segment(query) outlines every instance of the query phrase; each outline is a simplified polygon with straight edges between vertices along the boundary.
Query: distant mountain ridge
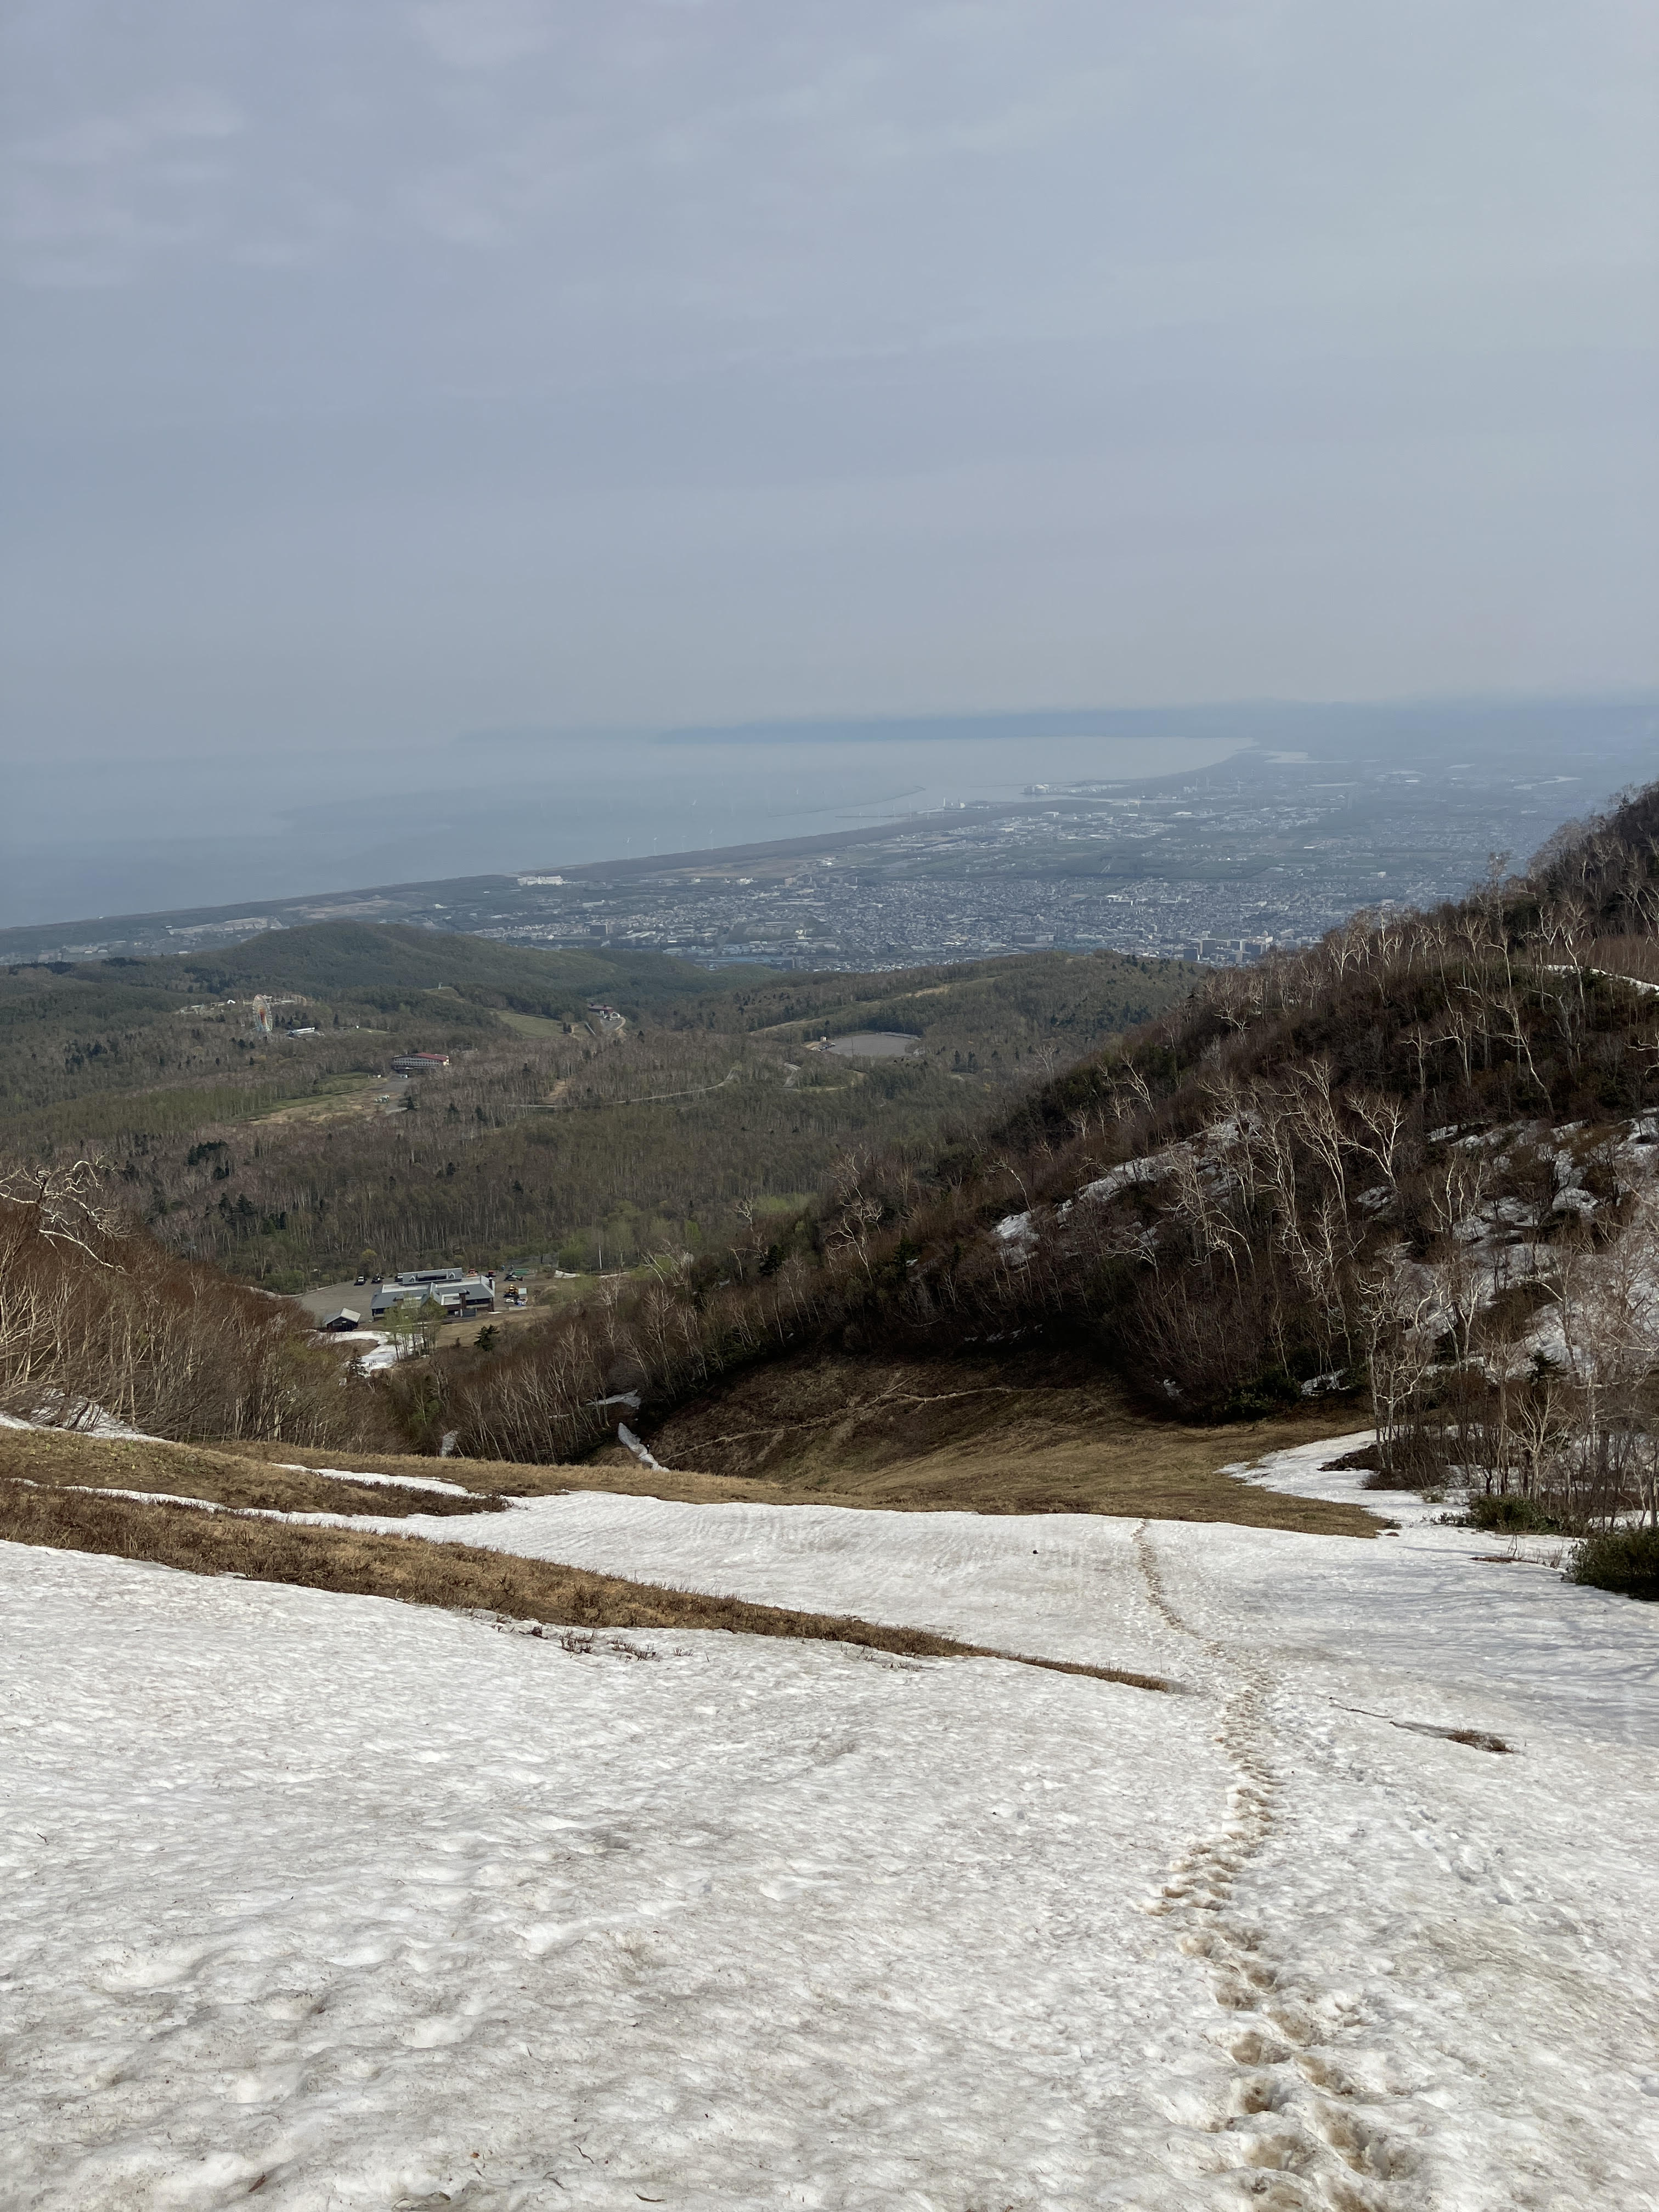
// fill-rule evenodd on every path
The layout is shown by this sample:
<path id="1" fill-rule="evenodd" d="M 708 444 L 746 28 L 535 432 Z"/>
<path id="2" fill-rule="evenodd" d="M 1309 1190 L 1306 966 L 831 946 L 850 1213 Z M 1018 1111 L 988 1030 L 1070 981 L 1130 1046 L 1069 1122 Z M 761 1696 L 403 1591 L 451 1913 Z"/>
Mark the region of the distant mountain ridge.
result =
<path id="1" fill-rule="evenodd" d="M 1528 876 L 1500 878 L 1435 911 L 1363 914 L 1309 950 L 1213 976 L 1135 1033 L 1058 1075 L 922 1173 L 908 1161 L 848 1156 L 811 1207 L 605 1310 L 574 1314 L 483 1372 L 438 1378 L 441 1421 L 480 1456 L 580 1456 L 606 1433 L 593 1401 L 622 1389 L 641 1397 L 641 1432 L 666 1464 L 684 1448 L 712 1473 L 749 1465 L 817 1363 L 844 1356 L 918 1362 L 917 1403 L 948 1395 L 951 1363 L 975 1368 L 966 1437 L 994 1431 L 1002 1398 L 985 1364 L 1004 1360 L 1012 1385 L 1043 1361 L 1121 1377 L 1147 1406 L 1189 1420 L 1259 1417 L 1329 1396 L 1363 1395 L 1379 1432 L 1373 1467 L 1384 1481 L 1468 1484 L 1547 1525 L 1583 1528 L 1659 1506 L 1659 784 L 1595 822 L 1564 827 Z M 878 1439 L 890 1456 L 909 1449 L 902 1421 Z M 905 1395 L 888 1374 L 884 1404 Z"/>

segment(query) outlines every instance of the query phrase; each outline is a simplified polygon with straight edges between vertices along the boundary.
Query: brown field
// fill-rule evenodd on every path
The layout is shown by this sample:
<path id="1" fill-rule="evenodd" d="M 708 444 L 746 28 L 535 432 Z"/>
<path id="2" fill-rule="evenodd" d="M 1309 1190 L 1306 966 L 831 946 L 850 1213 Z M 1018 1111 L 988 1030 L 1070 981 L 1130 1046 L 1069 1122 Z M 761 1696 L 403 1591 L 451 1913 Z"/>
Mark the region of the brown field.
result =
<path id="1" fill-rule="evenodd" d="M 1366 1418 L 1353 1404 L 1326 1404 L 1255 1423 L 1195 1427 L 1154 1419 L 1136 1410 L 1115 1383 L 1060 1372 L 1029 1376 L 994 1364 L 898 1362 L 814 1356 L 809 1361 L 770 1364 L 650 1429 L 647 1442 L 672 1473 L 646 1470 L 614 1443 L 580 1464 L 551 1466 L 448 1460 L 441 1474 L 472 1489 L 521 1495 L 598 1489 L 691 1503 L 813 1504 L 904 1511 L 964 1510 L 991 1514 L 1076 1512 L 1178 1521 L 1200 1521 L 1370 1538 L 1384 1525 L 1359 1506 L 1291 1497 L 1220 1472 L 1286 1447 L 1353 1431 Z M 429 1458 L 354 1455 L 352 1466 L 394 1475 L 432 1471 Z M 283 1447 L 237 1446 L 238 1450 L 287 1457 Z"/>
<path id="2" fill-rule="evenodd" d="M 1066 1363 L 1035 1367 L 1008 1361 L 895 1361 L 819 1355 L 803 1361 L 771 1364 L 672 1415 L 647 1436 L 651 1450 L 664 1463 L 743 1480 L 742 1494 L 757 1496 L 769 1485 L 792 1502 L 836 1503 L 894 1510 L 1017 1513 L 1085 1512 L 1374 1536 L 1378 1524 L 1360 1508 L 1288 1497 L 1220 1473 L 1279 1449 L 1353 1431 L 1365 1418 L 1350 1404 L 1310 1407 L 1258 1422 L 1197 1428 L 1140 1413 L 1115 1381 Z"/>
<path id="3" fill-rule="evenodd" d="M 292 1447 L 270 1446 L 270 1458 L 245 1455 L 244 1446 L 212 1449 L 168 1442 L 97 1439 L 64 1431 L 0 1429 L 0 1476 L 58 1489 L 68 1486 L 141 1491 L 199 1499 L 233 1508 L 401 1516 L 412 1512 L 465 1515 L 501 1509 L 501 1499 L 484 1492 L 460 1498 L 410 1487 L 354 1483 L 285 1469 L 277 1462 L 295 1456 Z M 408 1471 L 430 1478 L 438 1472 L 434 1462 L 413 1462 Z"/>
<path id="4" fill-rule="evenodd" d="M 305 1121 L 315 1121 L 374 1113 L 377 1096 L 388 1088 L 388 1079 L 381 1074 L 371 1077 L 328 1078 L 322 1093 L 277 1106 L 247 1118 L 261 1128 Z"/>
<path id="5" fill-rule="evenodd" d="M 239 1514 L 0 1480 L 0 1540 L 151 1562 L 190 1573 L 305 1586 L 453 1610 L 480 1611 L 568 1629 L 711 1630 L 803 1640 L 830 1641 L 916 1657 L 989 1657 L 1160 1692 L 1177 1686 L 1134 1671 L 1027 1657 L 909 1629 L 888 1627 L 853 1618 L 802 1613 L 661 1587 L 456 1544 L 386 1534 L 300 1526 Z"/>

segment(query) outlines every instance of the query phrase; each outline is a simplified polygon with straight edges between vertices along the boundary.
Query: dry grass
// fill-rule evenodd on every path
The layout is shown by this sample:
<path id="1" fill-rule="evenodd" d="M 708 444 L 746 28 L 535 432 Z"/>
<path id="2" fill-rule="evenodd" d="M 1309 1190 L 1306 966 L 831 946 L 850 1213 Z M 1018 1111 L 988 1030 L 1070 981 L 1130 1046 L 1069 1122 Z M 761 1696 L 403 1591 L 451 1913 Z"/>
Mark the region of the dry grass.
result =
<path id="1" fill-rule="evenodd" d="M 287 1103 L 246 1118 L 262 1128 L 309 1121 L 313 1122 L 356 1115 L 373 1115 L 379 1095 L 386 1090 L 388 1079 L 382 1075 L 366 1078 L 356 1076 L 326 1079 L 323 1091 L 295 1102 Z"/>
<path id="2" fill-rule="evenodd" d="M 666 1463 L 742 1479 L 740 1494 L 906 1510 L 969 1510 L 988 1514 L 1079 1512 L 1374 1536 L 1377 1523 L 1360 1508 L 1291 1497 L 1224 1474 L 1223 1468 L 1353 1429 L 1358 1418 L 1351 1407 L 1309 1407 L 1261 1422 L 1198 1428 L 1153 1418 L 1139 1411 L 1113 1379 L 1067 1366 L 1038 1369 L 1010 1361 L 887 1361 L 844 1357 L 769 1365 L 672 1417 L 648 1434 L 652 1450 Z M 639 1471 L 616 1470 L 631 1487 Z"/>
<path id="3" fill-rule="evenodd" d="M 482 1328 L 493 1328 L 498 1349 L 511 1335 L 547 1319 L 547 1305 L 560 1302 L 550 1297 L 541 1307 L 532 1306 L 522 1309 L 501 1309 L 493 1314 L 476 1315 L 434 1325 L 431 1340 L 435 1348 L 472 1347 Z"/>
<path id="4" fill-rule="evenodd" d="M 808 1504 L 893 1511 L 969 1511 L 991 1515 L 1077 1513 L 1139 1519 L 1214 1522 L 1371 1540 L 1383 1524 L 1359 1506 L 1292 1496 L 1221 1474 L 1219 1467 L 1318 1438 L 1321 1430 L 1263 1424 L 1260 1429 L 1204 1431 L 1208 1443 L 1188 1454 L 1146 1455 L 1073 1443 L 1018 1460 L 995 1449 L 947 1451 L 880 1471 L 823 1470 L 775 1480 L 762 1476 L 647 1469 L 614 1445 L 581 1462 L 553 1465 L 450 1460 L 441 1462 L 442 1475 L 478 1491 L 528 1496 L 593 1491 L 714 1506 L 737 1502 L 786 1506 Z M 346 1455 L 356 1468 L 394 1476 L 423 1474 L 435 1465 L 428 1457 L 354 1452 Z"/>
<path id="5" fill-rule="evenodd" d="M 992 1363 L 891 1363 L 822 1356 L 762 1368 L 650 1431 L 650 1449 L 675 1472 L 651 1473 L 613 1444 L 576 1466 L 447 1460 L 442 1474 L 474 1490 L 525 1495 L 595 1489 L 691 1503 L 811 1504 L 903 1511 L 965 1510 L 994 1515 L 1065 1512 L 1240 1525 L 1372 1539 L 1380 1523 L 1359 1506 L 1294 1497 L 1239 1480 L 1220 1470 L 1281 1449 L 1352 1431 L 1363 1417 L 1351 1407 L 1310 1407 L 1258 1423 L 1196 1428 L 1139 1413 L 1110 1380 L 1021 1376 Z M 393 1475 L 430 1472 L 434 1462 L 418 1457 L 356 1454 L 351 1465 Z"/>
<path id="6" fill-rule="evenodd" d="M 994 1657 L 1155 1691 L 1170 1691 L 1174 1684 L 1133 1671 L 1026 1657 L 914 1630 L 882 1626 L 853 1618 L 802 1613 L 653 1585 L 457 1544 L 398 1535 L 301 1526 L 177 1504 L 134 1500 L 0 1480 L 0 1540 L 152 1562 L 186 1572 L 310 1587 L 454 1610 L 479 1611 L 580 1629 L 714 1630 L 801 1640 L 830 1641 L 916 1657 Z"/>
<path id="7" fill-rule="evenodd" d="M 200 1499 L 234 1508 L 401 1516 L 409 1514 L 471 1514 L 502 1509 L 502 1499 L 486 1492 L 460 1498 L 412 1487 L 343 1481 L 270 1463 L 295 1456 L 294 1446 L 269 1446 L 270 1457 L 244 1455 L 243 1447 L 211 1449 L 169 1442 L 99 1439 L 63 1431 L 0 1429 L 0 1476 L 20 1478 L 52 1488 L 72 1486 L 142 1491 Z M 430 1479 L 437 1470 L 430 1460 L 410 1463 L 407 1471 Z"/>

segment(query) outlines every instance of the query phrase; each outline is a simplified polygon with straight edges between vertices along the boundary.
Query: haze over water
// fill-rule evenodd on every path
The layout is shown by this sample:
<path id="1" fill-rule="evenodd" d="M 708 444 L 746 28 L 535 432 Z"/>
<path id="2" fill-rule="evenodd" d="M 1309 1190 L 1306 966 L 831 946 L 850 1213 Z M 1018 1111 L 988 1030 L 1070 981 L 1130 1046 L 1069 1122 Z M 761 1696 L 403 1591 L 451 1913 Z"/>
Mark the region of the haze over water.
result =
<path id="1" fill-rule="evenodd" d="M 1203 734 L 832 739 L 687 736 L 667 741 L 638 734 L 592 738 L 488 738 L 409 752 L 392 762 L 370 752 L 279 753 L 248 761 L 105 762 L 67 775 L 46 763 L 15 773 L 0 845 L 0 926 L 289 896 L 356 885 L 544 867 L 647 853 L 690 850 L 818 834 L 957 801 L 1014 799 L 1029 781 L 1138 778 L 1205 766 L 1237 749 L 1237 736 Z"/>
<path id="2" fill-rule="evenodd" d="M 1654 685 L 1654 43 L 1637 0 L 1404 0 L 1386 9 L 1304 0 L 842 0 L 833 7 L 669 0 L 12 0 L 4 26 L 1 550 L 0 919 L 49 921 L 784 836 L 951 798 L 1008 798 L 1025 783 L 1194 765 L 1234 738 L 1283 743 L 1269 717 L 1181 702 L 1621 696 Z M 1157 726 L 1115 716 L 1103 749 L 1028 708 L 1157 705 Z M 878 743 L 722 731 L 886 715 Z M 903 716 L 1000 716 L 923 742 Z"/>

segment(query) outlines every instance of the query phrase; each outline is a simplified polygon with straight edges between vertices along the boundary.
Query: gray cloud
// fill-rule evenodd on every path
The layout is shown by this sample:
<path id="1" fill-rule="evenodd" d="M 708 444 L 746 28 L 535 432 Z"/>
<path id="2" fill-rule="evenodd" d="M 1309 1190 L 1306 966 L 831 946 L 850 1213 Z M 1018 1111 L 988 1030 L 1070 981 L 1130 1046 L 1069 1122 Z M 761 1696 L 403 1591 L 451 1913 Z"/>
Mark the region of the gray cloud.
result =
<path id="1" fill-rule="evenodd" d="M 121 281 L 149 257 L 205 243 L 217 228 L 217 207 L 233 172 L 221 149 L 242 132 L 245 120 L 236 106 L 209 88 L 185 86 L 142 96 L 120 111 L 87 113 L 49 134 L 22 140 L 14 149 L 8 227 L 21 276 L 50 283 L 81 284 Z"/>
<path id="2" fill-rule="evenodd" d="M 646 720 L 952 704 L 1614 684 L 1652 676 L 1653 26 L 1636 0 L 15 0 L 9 33 L 13 467 L 14 745 L 265 744 L 301 731 L 395 745 L 484 722 Z"/>

